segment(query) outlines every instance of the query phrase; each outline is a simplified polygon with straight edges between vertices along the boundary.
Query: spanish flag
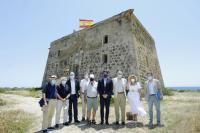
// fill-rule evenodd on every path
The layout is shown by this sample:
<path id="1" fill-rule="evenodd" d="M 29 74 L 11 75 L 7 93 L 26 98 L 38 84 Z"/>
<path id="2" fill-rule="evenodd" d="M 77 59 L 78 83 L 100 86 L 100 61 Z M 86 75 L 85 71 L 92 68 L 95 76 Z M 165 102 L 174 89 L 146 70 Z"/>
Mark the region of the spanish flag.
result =
<path id="1" fill-rule="evenodd" d="M 94 23 L 94 21 L 92 20 L 81 19 L 79 20 L 80 26 L 80 28 L 87 28 L 91 27 Z"/>

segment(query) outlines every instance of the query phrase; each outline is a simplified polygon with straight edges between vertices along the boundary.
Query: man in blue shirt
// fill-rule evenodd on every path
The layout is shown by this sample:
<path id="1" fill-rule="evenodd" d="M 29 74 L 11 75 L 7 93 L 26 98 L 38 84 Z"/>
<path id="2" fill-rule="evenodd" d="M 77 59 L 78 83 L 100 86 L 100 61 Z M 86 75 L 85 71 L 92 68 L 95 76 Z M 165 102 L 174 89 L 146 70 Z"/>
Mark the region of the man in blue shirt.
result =
<path id="1" fill-rule="evenodd" d="M 47 129 L 53 129 L 52 125 L 51 127 L 52 121 L 52 119 L 55 111 L 56 103 L 57 96 L 59 99 L 63 99 L 58 95 L 56 87 L 56 79 L 57 79 L 56 75 L 52 75 L 51 77 L 50 75 L 49 81 L 43 89 L 42 91 L 42 95 L 44 102 L 44 104 L 42 108 L 43 114 L 43 116 L 42 129 L 44 133 L 47 133 Z"/>

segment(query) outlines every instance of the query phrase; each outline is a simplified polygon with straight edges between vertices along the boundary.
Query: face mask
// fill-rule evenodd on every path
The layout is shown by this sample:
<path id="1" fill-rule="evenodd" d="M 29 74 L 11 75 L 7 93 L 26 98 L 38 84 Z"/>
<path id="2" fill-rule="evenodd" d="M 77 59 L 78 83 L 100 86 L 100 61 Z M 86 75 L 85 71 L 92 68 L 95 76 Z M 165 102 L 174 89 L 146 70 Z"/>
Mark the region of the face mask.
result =
<path id="1" fill-rule="evenodd" d="M 135 79 L 131 79 L 131 83 L 135 83 Z"/>
<path id="2" fill-rule="evenodd" d="M 122 75 L 119 74 L 118 77 L 120 80 L 122 77 Z"/>
<path id="3" fill-rule="evenodd" d="M 71 79 L 73 80 L 74 79 L 74 75 L 71 75 L 70 78 Z"/>
<path id="4" fill-rule="evenodd" d="M 61 81 L 61 82 L 63 86 L 67 84 L 65 83 L 68 81 L 65 80 Z"/>
<path id="5" fill-rule="evenodd" d="M 51 85 L 55 85 L 56 81 L 57 80 L 51 80 Z"/>
<path id="6" fill-rule="evenodd" d="M 85 75 L 84 78 L 87 79 L 88 79 L 88 75 Z"/>
<path id="7" fill-rule="evenodd" d="M 150 76 L 149 75 L 148 80 L 152 80 L 153 78 L 154 77 Z"/>
<path id="8" fill-rule="evenodd" d="M 109 76 L 106 74 L 103 75 L 105 79 L 106 78 Z"/>

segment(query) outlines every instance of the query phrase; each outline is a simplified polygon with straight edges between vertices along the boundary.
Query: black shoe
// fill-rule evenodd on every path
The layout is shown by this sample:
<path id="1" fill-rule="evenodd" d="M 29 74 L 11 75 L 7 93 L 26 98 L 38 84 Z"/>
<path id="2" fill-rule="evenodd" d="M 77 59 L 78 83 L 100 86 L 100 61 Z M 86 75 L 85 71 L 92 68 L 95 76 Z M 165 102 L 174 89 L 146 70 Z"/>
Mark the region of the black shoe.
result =
<path id="1" fill-rule="evenodd" d="M 102 121 L 101 120 L 100 125 L 103 125 L 105 123 Z"/>
<path id="2" fill-rule="evenodd" d="M 59 128 L 59 124 L 57 124 L 56 123 L 55 128 Z"/>
<path id="3" fill-rule="evenodd" d="M 48 131 L 46 130 L 42 130 L 43 133 L 48 133 Z"/>
<path id="4" fill-rule="evenodd" d="M 125 122 L 120 123 L 123 125 L 125 125 Z"/>
<path id="5" fill-rule="evenodd" d="M 85 118 L 83 116 L 81 121 L 85 121 Z"/>
<path id="6" fill-rule="evenodd" d="M 70 123 L 67 122 L 63 123 L 63 125 L 68 126 L 69 124 Z"/>
<path id="7" fill-rule="evenodd" d="M 87 120 L 87 124 L 90 125 L 91 123 L 91 121 L 89 120 Z"/>
<path id="8" fill-rule="evenodd" d="M 117 125 L 119 125 L 119 122 L 117 121 L 114 123 Z"/>
<path id="9" fill-rule="evenodd" d="M 96 124 L 96 121 L 94 120 L 92 120 L 92 124 Z"/>
<path id="10" fill-rule="evenodd" d="M 69 124 L 73 121 L 71 120 L 69 120 L 68 123 Z"/>
<path id="11" fill-rule="evenodd" d="M 151 129 L 155 128 L 154 127 L 153 124 L 149 124 L 148 128 Z"/>
<path id="12" fill-rule="evenodd" d="M 109 122 L 106 122 L 106 125 L 109 125 Z"/>
<path id="13" fill-rule="evenodd" d="M 79 120 L 75 120 L 75 123 L 80 123 L 80 121 Z"/>
<path id="14" fill-rule="evenodd" d="M 48 127 L 48 129 L 56 129 L 53 127 Z"/>
<path id="15" fill-rule="evenodd" d="M 164 126 L 160 124 L 162 123 L 157 123 L 156 126 L 161 127 L 162 127 Z"/>

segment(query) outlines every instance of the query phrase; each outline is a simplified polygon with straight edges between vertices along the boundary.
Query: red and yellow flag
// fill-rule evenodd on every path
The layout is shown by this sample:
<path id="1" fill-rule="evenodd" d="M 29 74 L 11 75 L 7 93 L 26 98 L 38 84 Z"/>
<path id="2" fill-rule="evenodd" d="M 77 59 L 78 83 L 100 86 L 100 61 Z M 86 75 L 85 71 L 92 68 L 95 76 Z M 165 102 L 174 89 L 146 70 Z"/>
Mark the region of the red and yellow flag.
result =
<path id="1" fill-rule="evenodd" d="M 94 21 L 92 20 L 81 19 L 79 20 L 80 26 L 80 28 L 87 28 L 91 27 L 94 23 Z"/>

